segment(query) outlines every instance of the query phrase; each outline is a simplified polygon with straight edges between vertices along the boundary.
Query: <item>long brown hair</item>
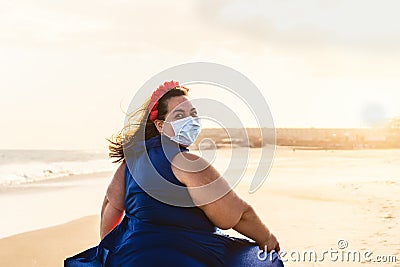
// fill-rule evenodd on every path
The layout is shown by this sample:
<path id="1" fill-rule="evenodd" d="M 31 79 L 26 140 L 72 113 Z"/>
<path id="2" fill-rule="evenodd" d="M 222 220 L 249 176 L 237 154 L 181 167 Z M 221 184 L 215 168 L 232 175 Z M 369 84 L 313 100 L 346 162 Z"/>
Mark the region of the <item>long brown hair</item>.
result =
<path id="1" fill-rule="evenodd" d="M 106 138 L 109 142 L 109 158 L 116 158 L 112 163 L 117 163 L 121 162 L 125 159 L 124 150 L 125 149 L 135 144 L 137 141 L 142 140 L 144 134 L 144 140 L 160 135 L 160 133 L 153 122 L 149 118 L 149 110 L 148 110 L 150 99 L 148 99 L 141 107 L 129 115 L 128 124 L 116 135 L 114 135 L 110 138 Z M 186 88 L 179 86 L 170 90 L 161 97 L 158 101 L 158 106 L 157 108 L 158 112 L 157 119 L 164 120 L 168 112 L 168 101 L 170 98 L 184 95 L 188 95 Z"/>

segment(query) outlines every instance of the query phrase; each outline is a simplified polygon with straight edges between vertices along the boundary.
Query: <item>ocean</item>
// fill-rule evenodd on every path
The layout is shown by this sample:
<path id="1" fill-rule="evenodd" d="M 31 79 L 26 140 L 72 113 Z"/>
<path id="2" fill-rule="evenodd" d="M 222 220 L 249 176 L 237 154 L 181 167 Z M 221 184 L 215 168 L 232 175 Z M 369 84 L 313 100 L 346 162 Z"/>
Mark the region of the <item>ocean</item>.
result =
<path id="1" fill-rule="evenodd" d="M 84 174 L 88 174 L 114 170 L 115 166 L 108 157 L 107 151 L 101 150 L 0 150 L 0 186 L 11 186 L 34 181 L 49 179 L 73 175 Z"/>
<path id="2" fill-rule="evenodd" d="M 376 150 L 333 150 L 323 151 L 319 150 L 311 151 L 307 150 L 294 152 L 289 148 L 281 147 L 275 156 L 273 163 L 272 170 L 281 169 L 287 174 L 284 180 L 292 184 L 296 181 L 302 181 L 300 173 L 308 167 L 327 179 L 334 181 L 356 180 L 365 181 L 370 179 L 389 180 L 400 180 L 400 149 Z M 30 182 L 76 175 L 89 174 L 112 171 L 118 166 L 110 161 L 107 150 L 0 150 L 0 187 L 14 186 Z M 239 162 L 247 161 L 246 168 L 246 173 L 243 178 L 245 183 L 250 183 L 259 164 L 264 165 L 266 173 L 270 166 L 268 162 L 259 162 L 261 150 L 257 148 L 248 149 L 244 148 L 234 148 L 241 151 L 241 157 L 232 159 L 231 151 L 227 149 L 219 149 L 215 151 L 191 152 L 200 154 L 213 164 L 225 178 L 231 177 L 236 178 L 237 174 L 242 173 Z M 336 172 L 330 173 L 325 172 L 328 166 L 337 166 Z"/>

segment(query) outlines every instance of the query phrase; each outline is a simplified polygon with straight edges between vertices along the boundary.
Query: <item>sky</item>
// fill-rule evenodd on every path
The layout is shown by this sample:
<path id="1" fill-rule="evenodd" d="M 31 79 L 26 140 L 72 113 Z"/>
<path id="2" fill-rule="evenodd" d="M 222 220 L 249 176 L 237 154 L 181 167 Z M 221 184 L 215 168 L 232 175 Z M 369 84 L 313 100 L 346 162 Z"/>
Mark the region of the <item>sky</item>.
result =
<path id="1" fill-rule="evenodd" d="M 123 127 L 126 110 L 135 93 L 148 79 L 167 68 L 185 63 L 198 61 L 219 63 L 231 67 L 245 75 L 258 87 L 268 104 L 276 127 L 334 127 L 347 128 L 368 126 L 372 120 L 383 120 L 400 114 L 400 34 L 399 1 L 346 0 L 304 1 L 241 0 L 221 1 L 188 0 L 138 1 L 111 1 L 39 1 L 22 0 L 10 1 L 0 0 L 0 125 L 0 149 L 93 149 L 106 147 L 106 139 Z M 236 110 L 248 128 L 253 126 L 251 114 L 244 109 Z M 206 91 L 193 91 L 195 97 L 211 97 Z M 224 105 L 235 106 L 234 101 L 226 94 Z"/>

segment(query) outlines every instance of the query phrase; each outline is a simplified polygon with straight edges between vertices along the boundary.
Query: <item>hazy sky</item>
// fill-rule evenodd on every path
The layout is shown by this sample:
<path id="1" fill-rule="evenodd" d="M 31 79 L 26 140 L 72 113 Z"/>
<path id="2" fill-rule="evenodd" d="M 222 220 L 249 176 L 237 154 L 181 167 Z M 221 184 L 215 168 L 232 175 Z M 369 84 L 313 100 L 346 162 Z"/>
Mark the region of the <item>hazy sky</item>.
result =
<path id="1" fill-rule="evenodd" d="M 352 0 L 322 1 L 272 1 L 263 0 L 217 1 L 191 0 L 163 1 L 8 1 L 0 0 L 0 122 L 2 126 L 0 134 L 0 148 L 100 148 L 106 146 L 105 138 L 116 132 L 123 126 L 125 110 L 136 91 L 150 77 L 171 66 L 194 61 L 209 61 L 227 65 L 243 73 L 259 87 L 269 104 L 276 127 L 364 127 L 368 118 L 384 118 L 400 115 L 400 34 L 399 1 Z"/>

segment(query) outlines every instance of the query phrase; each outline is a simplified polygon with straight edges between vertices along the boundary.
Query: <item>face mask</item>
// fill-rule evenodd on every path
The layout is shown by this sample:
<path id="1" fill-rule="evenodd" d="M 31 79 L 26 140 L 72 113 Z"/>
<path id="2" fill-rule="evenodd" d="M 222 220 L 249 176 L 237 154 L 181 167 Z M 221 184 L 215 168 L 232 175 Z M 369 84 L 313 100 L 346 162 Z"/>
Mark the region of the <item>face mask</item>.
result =
<path id="1" fill-rule="evenodd" d="M 189 116 L 182 119 L 177 120 L 169 122 L 173 129 L 175 133 L 175 136 L 169 138 L 172 140 L 180 144 L 188 146 L 192 144 L 195 141 L 199 134 L 201 129 L 200 118 L 196 117 Z"/>

